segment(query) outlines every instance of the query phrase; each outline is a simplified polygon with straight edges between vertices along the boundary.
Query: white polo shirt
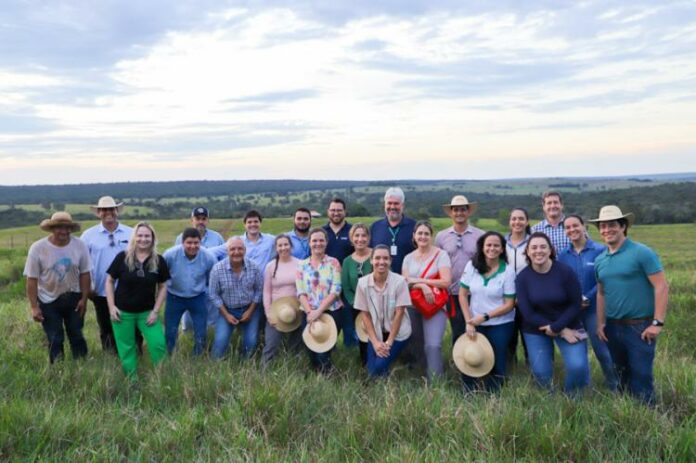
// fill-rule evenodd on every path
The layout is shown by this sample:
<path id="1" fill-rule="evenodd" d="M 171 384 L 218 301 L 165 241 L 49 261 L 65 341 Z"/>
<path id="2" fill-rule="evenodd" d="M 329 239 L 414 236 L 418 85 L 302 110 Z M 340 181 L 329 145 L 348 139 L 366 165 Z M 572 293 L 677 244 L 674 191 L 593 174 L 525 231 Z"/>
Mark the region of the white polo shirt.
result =
<path id="1" fill-rule="evenodd" d="M 460 286 L 469 290 L 471 295 L 470 304 L 470 309 L 473 315 L 483 315 L 504 304 L 506 299 L 515 299 L 515 281 L 516 275 L 514 269 L 501 260 L 498 269 L 494 274 L 487 278 L 480 274 L 474 267 L 471 261 L 467 263 L 460 281 Z M 515 309 L 504 315 L 492 318 L 482 324 L 487 326 L 496 325 L 513 322 L 515 317 Z"/>

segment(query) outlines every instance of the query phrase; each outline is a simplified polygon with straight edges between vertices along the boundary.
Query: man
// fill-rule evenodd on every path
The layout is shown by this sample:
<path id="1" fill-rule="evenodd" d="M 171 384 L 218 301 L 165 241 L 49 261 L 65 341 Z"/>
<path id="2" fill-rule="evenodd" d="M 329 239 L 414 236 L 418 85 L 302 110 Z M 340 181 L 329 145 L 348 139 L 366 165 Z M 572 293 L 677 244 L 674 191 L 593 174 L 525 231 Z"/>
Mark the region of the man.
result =
<path id="1" fill-rule="evenodd" d="M 121 224 L 118 219 L 119 215 L 123 210 L 123 203 L 116 203 L 111 196 L 104 196 L 98 199 L 97 205 L 91 206 L 91 210 L 99 217 L 100 223 L 83 232 L 80 239 L 87 245 L 92 263 L 91 278 L 94 286 L 89 296 L 94 306 L 103 350 L 116 354 L 116 346 L 107 302 L 105 289 L 106 273 L 117 254 L 126 249 L 133 231 L 131 227 Z M 142 336 L 138 330 L 137 335 L 138 350 L 142 352 Z"/>
<path id="2" fill-rule="evenodd" d="M 33 243 L 29 250 L 24 272 L 27 278 L 26 291 L 33 320 L 41 323 L 47 337 L 50 364 L 64 356 L 64 325 L 70 342 L 72 357 L 75 359 L 86 356 L 88 349 L 82 330 L 85 310 L 91 282 L 90 276 L 91 266 L 88 248 L 80 239 L 71 237 L 71 233 L 78 231 L 80 227 L 67 212 L 55 212 L 50 220 L 43 220 L 39 227 L 44 231 L 49 232 L 49 236 Z"/>
<path id="3" fill-rule="evenodd" d="M 167 350 L 169 354 L 173 353 L 176 344 L 179 322 L 186 311 L 191 315 L 194 335 L 193 356 L 203 354 L 206 345 L 208 309 L 207 299 L 207 288 L 210 271 L 217 261 L 214 255 L 207 250 L 201 248 L 200 232 L 195 228 L 186 228 L 182 234 L 182 243 L 167 250 L 163 255 L 170 273 L 170 279 L 167 286 L 167 294 L 165 319 L 165 334 Z"/>
<path id="4" fill-rule="evenodd" d="M 452 198 L 450 203 L 443 205 L 444 212 L 452 219 L 452 226 L 436 234 L 435 245 L 448 253 L 451 262 L 452 280 L 449 290 L 450 295 L 449 306 L 452 335 L 452 343 L 456 342 L 457 338 L 466 331 L 466 323 L 458 300 L 459 283 L 465 267 L 472 258 L 476 252 L 476 244 L 479 237 L 483 235 L 484 231 L 469 224 L 468 219 L 476 211 L 477 203 L 471 202 L 463 195 L 457 195 Z"/>
<path id="5" fill-rule="evenodd" d="M 262 296 L 263 278 L 260 270 L 249 260 L 245 258 L 246 249 L 243 240 L 238 237 L 232 237 L 228 242 L 228 257 L 216 264 L 211 271 L 209 282 L 209 299 L 219 309 L 220 317 L 216 325 L 215 338 L 212 349 L 212 356 L 216 359 L 222 358 L 226 352 L 235 327 L 240 327 L 243 333 L 242 348 L 242 357 L 249 358 L 257 347 L 260 315 L 259 307 Z"/>
<path id="6" fill-rule="evenodd" d="M 323 227 L 328 236 L 328 240 L 326 250 L 326 254 L 337 259 L 341 264 L 348 255 L 352 254 L 354 250 L 349 238 L 351 224 L 346 221 L 346 205 L 344 200 L 340 198 L 332 198 L 327 211 L 329 222 Z"/>
<path id="7" fill-rule="evenodd" d="M 565 233 L 563 221 L 564 220 L 562 199 L 560 193 L 555 191 L 547 191 L 542 196 L 542 207 L 545 217 L 542 221 L 532 227 L 532 232 L 543 232 L 549 237 L 555 249 L 557 255 L 570 245 L 570 241 L 567 237 Z"/>
<path id="8" fill-rule="evenodd" d="M 309 231 L 311 227 L 311 213 L 309 209 L 300 206 L 295 212 L 293 217 L 294 229 L 286 234 L 291 238 L 292 246 L 292 255 L 298 259 L 302 260 L 308 258 L 310 255 L 309 240 Z"/>
<path id="9" fill-rule="evenodd" d="M 648 247 L 627 238 L 628 229 L 633 219 L 633 213 L 623 214 L 617 206 L 609 205 L 601 208 L 598 218 L 590 221 L 596 223 L 607 248 L 595 261 L 595 270 L 597 277 L 597 335 L 607 343 L 620 381 L 620 390 L 626 391 L 651 406 L 655 401 L 653 367 L 657 339 L 663 328 L 667 311 L 668 287 L 662 266 L 656 253 Z"/>
<path id="10" fill-rule="evenodd" d="M 400 274 L 403 260 L 406 255 L 415 249 L 413 242 L 413 234 L 415 223 L 413 219 L 404 216 L 404 209 L 405 195 L 401 188 L 397 187 L 391 187 L 386 192 L 384 198 L 384 204 L 386 217 L 373 223 L 370 229 L 371 234 L 370 245 L 373 249 L 377 244 L 384 244 L 389 246 L 392 259 L 391 268 L 393 272 Z"/>
<path id="11" fill-rule="evenodd" d="M 191 220 L 192 226 L 198 230 L 201 236 L 201 245 L 205 248 L 211 248 L 225 244 L 225 240 L 219 233 L 214 230 L 208 229 L 209 217 L 209 212 L 207 208 L 200 206 L 192 209 Z M 179 234 L 176 239 L 175 244 L 179 246 L 182 242 L 182 234 Z"/>
<path id="12" fill-rule="evenodd" d="M 191 215 L 191 225 L 199 231 L 201 238 L 201 246 L 207 249 L 211 249 L 216 247 L 225 245 L 225 240 L 219 233 L 214 230 L 207 228 L 209 223 L 209 212 L 207 208 L 200 206 L 193 209 Z M 182 321 L 182 328 L 185 332 L 193 328 L 193 323 L 189 313 L 185 311 Z M 214 307 L 209 307 L 208 325 L 214 325 L 217 318 L 217 311 Z M 175 241 L 175 245 L 182 245 L 182 234 L 179 234 Z"/>

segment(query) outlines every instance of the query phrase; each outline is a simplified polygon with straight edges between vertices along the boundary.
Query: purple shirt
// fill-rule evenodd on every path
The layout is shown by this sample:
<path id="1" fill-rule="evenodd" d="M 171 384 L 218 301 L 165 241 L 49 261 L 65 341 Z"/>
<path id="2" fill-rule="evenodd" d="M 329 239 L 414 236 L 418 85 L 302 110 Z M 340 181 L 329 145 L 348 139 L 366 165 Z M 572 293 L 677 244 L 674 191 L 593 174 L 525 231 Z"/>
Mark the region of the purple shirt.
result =
<path id="1" fill-rule="evenodd" d="M 471 260 L 476 252 L 476 243 L 479 237 L 483 235 L 484 231 L 469 224 L 464 232 L 460 234 L 456 233 L 453 226 L 439 232 L 436 237 L 435 241 L 435 245 L 447 252 L 450 258 L 452 275 L 452 283 L 449 289 L 450 294 L 454 295 L 458 294 L 459 288 L 459 283 L 467 263 Z"/>

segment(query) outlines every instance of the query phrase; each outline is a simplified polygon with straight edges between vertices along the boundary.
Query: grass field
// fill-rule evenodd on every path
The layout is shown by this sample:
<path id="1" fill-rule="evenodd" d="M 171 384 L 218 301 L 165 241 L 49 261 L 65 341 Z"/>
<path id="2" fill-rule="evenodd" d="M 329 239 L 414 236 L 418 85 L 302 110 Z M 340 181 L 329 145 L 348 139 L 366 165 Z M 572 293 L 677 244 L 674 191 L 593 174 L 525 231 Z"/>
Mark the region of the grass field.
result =
<path id="1" fill-rule="evenodd" d="M 398 365 L 390 380 L 370 383 L 358 366 L 357 352 L 339 347 L 333 357 L 339 373 L 327 378 L 310 373 L 306 357 L 283 356 L 266 371 L 261 371 L 258 359 L 243 363 L 234 356 L 220 363 L 190 359 L 191 338 L 180 339 L 180 350 L 159 369 L 142 368 L 139 383 L 133 386 L 124 378 L 117 359 L 101 352 L 93 309 L 88 312 L 85 329 L 90 351 L 87 361 L 66 361 L 49 368 L 41 326 L 29 320 L 21 276 L 27 243 L 44 234 L 36 227 L 0 231 L 0 399 L 0 460 L 101 461 L 433 461 L 696 461 L 696 285 L 696 252 L 692 244 L 696 229 L 695 225 L 635 226 L 630 236 L 655 248 L 662 258 L 670 285 L 670 303 L 667 325 L 659 341 L 655 370 L 659 405 L 651 410 L 625 397 L 612 396 L 602 385 L 600 369 L 592 357 L 593 391 L 575 401 L 558 394 L 547 394 L 534 387 L 523 365 L 514 368 L 509 382 L 499 395 L 461 394 L 453 365 L 444 380 L 429 386 Z M 186 223 L 182 221 L 154 221 L 163 250 Z M 263 230 L 276 233 L 291 228 L 288 219 L 265 219 Z M 239 222 L 213 221 L 213 227 L 228 235 L 241 231 Z M 481 228 L 501 228 L 494 220 L 479 220 Z M 445 356 L 449 359 L 451 344 L 446 340 Z M 447 222 L 435 221 L 439 229 Z"/>

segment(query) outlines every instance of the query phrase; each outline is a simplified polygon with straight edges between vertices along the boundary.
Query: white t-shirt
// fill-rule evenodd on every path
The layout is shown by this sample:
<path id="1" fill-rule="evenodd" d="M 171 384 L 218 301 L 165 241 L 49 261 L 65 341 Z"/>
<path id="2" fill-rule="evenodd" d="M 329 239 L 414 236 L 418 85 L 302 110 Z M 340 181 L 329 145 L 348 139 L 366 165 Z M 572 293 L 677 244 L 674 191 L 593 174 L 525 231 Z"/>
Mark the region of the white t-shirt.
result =
<path id="1" fill-rule="evenodd" d="M 474 267 L 471 261 L 467 263 L 460 282 L 460 286 L 468 289 L 471 295 L 470 304 L 470 309 L 473 316 L 483 315 L 504 304 L 504 298 L 515 298 L 515 282 L 516 274 L 512 267 L 508 266 L 505 262 L 501 260 L 497 271 L 489 278 L 484 278 Z M 496 325 L 513 322 L 515 317 L 515 309 L 501 316 L 491 318 L 489 321 L 483 323 L 483 325 Z"/>
<path id="2" fill-rule="evenodd" d="M 53 302 L 61 295 L 67 292 L 80 292 L 79 278 L 80 274 L 91 272 L 91 263 L 88 249 L 85 243 L 78 238 L 72 237 L 67 245 L 62 247 L 54 245 L 46 237 L 33 243 L 29 250 L 24 272 L 25 277 L 38 279 L 38 297 L 41 302 L 47 304 Z"/>

